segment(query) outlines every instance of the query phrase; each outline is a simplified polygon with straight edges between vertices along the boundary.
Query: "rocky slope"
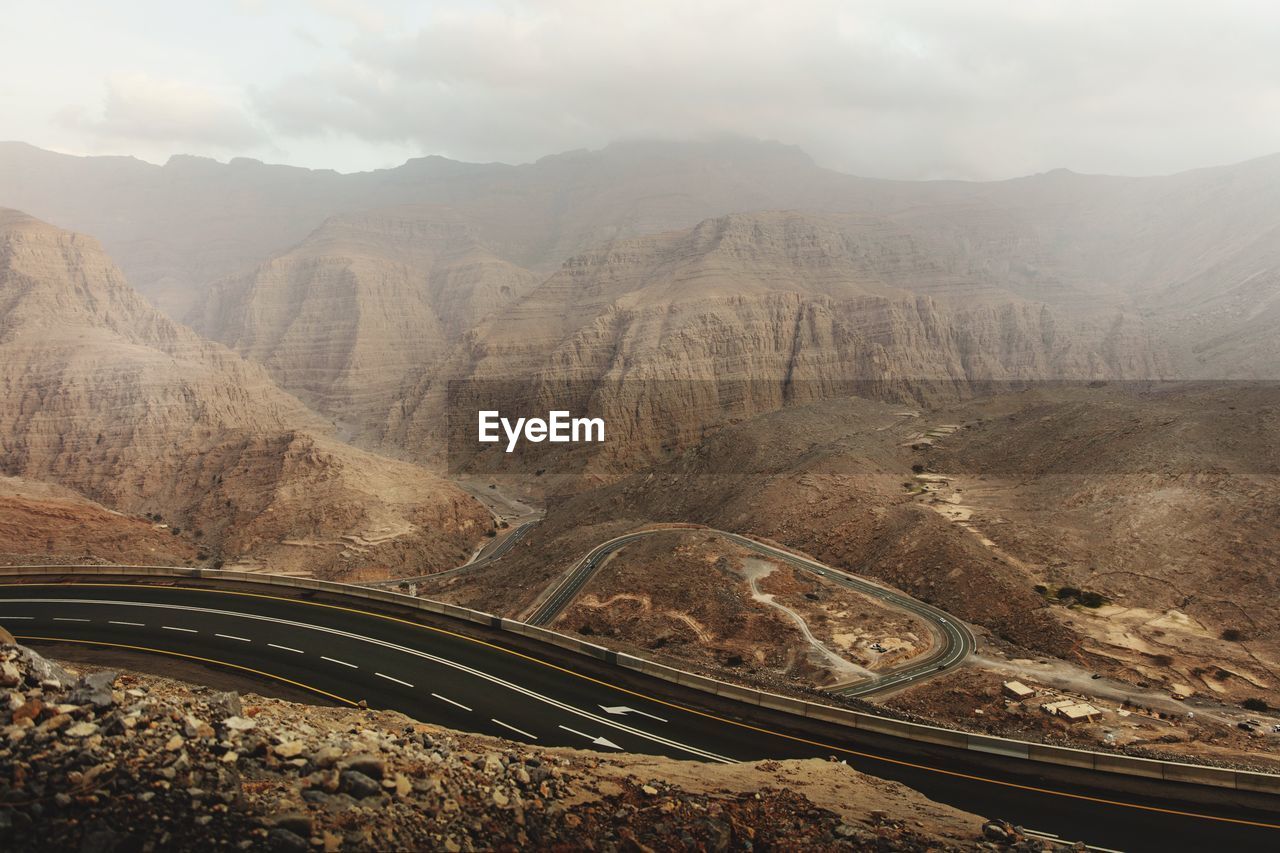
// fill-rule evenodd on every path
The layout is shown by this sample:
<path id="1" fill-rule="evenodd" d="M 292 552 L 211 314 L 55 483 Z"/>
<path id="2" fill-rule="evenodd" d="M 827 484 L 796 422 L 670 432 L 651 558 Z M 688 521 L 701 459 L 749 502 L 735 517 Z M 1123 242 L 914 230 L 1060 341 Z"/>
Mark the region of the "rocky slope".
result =
<path id="1" fill-rule="evenodd" d="M 1187 383 L 1148 387 L 1043 388 L 1012 398 L 977 401 L 938 413 L 937 419 L 968 424 L 920 455 L 922 463 L 941 477 L 936 508 L 965 527 L 990 550 L 1017 565 L 1028 583 L 1043 589 L 1059 621 L 1081 636 L 1081 650 L 1093 667 L 1134 682 L 1187 685 L 1200 694 L 1232 703 L 1258 697 L 1280 706 L 1280 561 L 1274 534 L 1280 523 L 1280 388 L 1274 384 Z M 1096 594 L 1091 606 L 1079 606 L 1085 592 Z"/>
<path id="2" fill-rule="evenodd" d="M 189 688 L 160 679 L 101 672 L 78 676 L 22 647 L 0 645 L 0 846 L 15 850 L 35 836 L 45 845 L 83 850 L 236 848 L 281 850 L 492 849 L 704 849 L 974 850 L 986 835 L 1018 843 L 1016 831 L 931 802 L 902 785 L 877 780 L 838 763 L 812 760 L 721 766 L 643 757 L 536 748 L 442 730 L 393 713 L 303 706 L 271 699 Z M 1044 849 L 1030 840 L 1021 849 Z"/>
<path id="3" fill-rule="evenodd" d="M 784 406 L 845 393 L 909 400 L 965 391 L 974 382 L 1148 376 L 1161 370 L 1161 354 L 1149 343 L 1140 318 L 1114 306 L 1072 315 L 1020 296 L 967 269 L 965 260 L 883 218 L 768 212 L 706 220 L 693 229 L 618 243 L 575 257 L 525 298 L 478 327 L 436 376 L 427 377 L 407 396 L 400 419 L 393 415 L 388 434 L 393 444 L 409 448 L 430 447 L 441 429 L 442 411 L 563 409 L 602 415 L 612 432 L 602 469 L 658 458 L 665 448 L 688 446 L 714 425 Z M 475 400 L 444 398 L 441 383 L 464 378 L 473 383 Z"/>
<path id="4" fill-rule="evenodd" d="M 536 284 L 537 276 L 489 253 L 479 241 L 476 227 L 446 209 L 410 206 L 332 218 L 296 247 L 243 274 L 216 282 L 193 319 L 198 330 L 267 368 L 276 382 L 360 435 L 379 430 L 406 380 L 432 370 L 462 333 L 493 312 L 520 298 Z"/>
<path id="5" fill-rule="evenodd" d="M 278 389 L 263 370 L 162 316 L 133 291 L 94 240 L 59 230 L 12 210 L 0 212 L 0 473 L 59 483 L 119 511 L 156 515 L 185 529 L 213 552 L 285 560 L 281 570 L 312 562 L 319 572 L 337 571 L 350 556 L 375 565 L 394 566 L 411 561 L 450 566 L 489 523 L 486 513 L 456 488 L 413 466 L 370 457 L 322 436 L 329 427 L 295 398 Z M 290 554 L 286 539 L 297 536 L 313 546 Z"/>
<path id="6" fill-rule="evenodd" d="M 203 553 L 187 538 L 173 534 L 173 529 L 149 519 L 118 513 L 87 499 L 73 491 L 50 484 L 0 476 L 0 564 L 13 565 L 75 562 L 173 565 L 195 561 Z"/>

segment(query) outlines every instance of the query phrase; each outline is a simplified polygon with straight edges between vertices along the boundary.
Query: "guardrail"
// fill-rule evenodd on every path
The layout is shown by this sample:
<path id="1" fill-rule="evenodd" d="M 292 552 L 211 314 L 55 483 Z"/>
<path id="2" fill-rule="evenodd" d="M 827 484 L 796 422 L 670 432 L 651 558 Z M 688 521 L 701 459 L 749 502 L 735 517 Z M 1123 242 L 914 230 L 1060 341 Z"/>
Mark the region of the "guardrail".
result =
<path id="1" fill-rule="evenodd" d="M 1022 759 L 1035 762 L 1166 781 L 1280 795 L 1280 775 L 1127 756 L 989 736 L 881 717 L 867 713 L 819 704 L 728 683 L 609 649 L 537 626 L 433 600 L 410 597 L 390 591 L 305 578 L 194 568 L 145 566 L 62 566 L 0 567 L 0 577 L 29 577 L 75 573 L 95 575 L 178 577 L 257 583 L 269 586 L 308 589 L 393 604 L 466 621 L 512 633 L 669 682 L 734 701 L 836 725 L 919 742 Z"/>

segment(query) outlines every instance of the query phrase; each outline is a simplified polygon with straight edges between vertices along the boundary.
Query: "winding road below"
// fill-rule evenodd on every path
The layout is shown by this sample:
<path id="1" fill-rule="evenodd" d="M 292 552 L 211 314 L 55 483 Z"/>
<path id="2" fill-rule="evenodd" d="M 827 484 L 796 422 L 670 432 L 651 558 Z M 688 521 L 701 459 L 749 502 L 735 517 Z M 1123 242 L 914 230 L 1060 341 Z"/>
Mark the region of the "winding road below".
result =
<path id="1" fill-rule="evenodd" d="M 693 529 L 714 533 L 742 547 L 873 598 L 894 609 L 908 613 L 925 621 L 937 641 L 929 653 L 878 674 L 873 678 L 840 688 L 831 692 L 844 696 L 863 696 L 903 687 L 939 674 L 960 665 L 975 649 L 976 642 L 971 631 L 944 611 L 899 592 L 778 547 L 766 544 L 736 533 L 702 527 Z M 527 621 L 533 625 L 548 626 L 569 606 L 610 555 L 629 544 L 647 536 L 671 533 L 674 528 L 656 528 L 632 532 L 612 539 L 596 547 L 565 573 L 559 582 L 550 588 Z"/>
<path id="2" fill-rule="evenodd" d="M 1275 849 L 1280 837 L 1274 796 L 1111 774 L 917 742 L 821 722 L 705 694 L 481 626 L 323 591 L 263 592 L 264 586 L 203 578 L 90 582 L 73 574 L 0 584 L 0 622 L 23 642 L 57 651 L 72 648 L 103 650 L 105 660 L 120 650 L 180 658 L 190 663 L 238 673 L 257 682 L 282 682 L 311 691 L 326 702 L 397 709 L 421 721 L 538 744 L 658 754 L 685 759 L 724 762 L 805 757 L 838 758 L 869 774 L 902 782 L 930 797 L 976 813 L 1008 819 L 1035 830 L 1113 849 Z"/>

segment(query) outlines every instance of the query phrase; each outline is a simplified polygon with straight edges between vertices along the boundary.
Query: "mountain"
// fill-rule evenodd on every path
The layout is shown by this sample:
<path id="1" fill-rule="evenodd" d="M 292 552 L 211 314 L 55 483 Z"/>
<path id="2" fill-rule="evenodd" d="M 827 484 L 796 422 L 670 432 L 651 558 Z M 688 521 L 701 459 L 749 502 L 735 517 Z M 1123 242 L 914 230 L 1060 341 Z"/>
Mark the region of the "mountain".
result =
<path id="1" fill-rule="evenodd" d="M 436 375 L 425 378 L 405 399 L 403 419 L 390 421 L 389 443 L 412 449 L 433 446 L 446 408 L 467 409 L 466 400 L 443 401 L 442 382 L 466 379 L 479 397 L 517 394 L 521 401 L 491 400 L 499 410 L 563 408 L 602 414 L 613 433 L 609 453 L 618 464 L 633 464 L 673 446 L 688 446 L 713 425 L 796 403 L 853 392 L 888 399 L 921 399 L 987 381 L 1121 378 L 1153 375 L 1161 370 L 1160 353 L 1147 340 L 1140 317 L 1116 307 L 1075 312 L 1019 296 L 970 271 L 965 257 L 886 218 L 765 211 L 708 219 L 691 229 L 609 244 L 571 259 L 529 295 L 477 326 Z"/>
<path id="2" fill-rule="evenodd" d="M 357 433 L 381 427 L 404 382 L 440 361 L 454 342 L 486 316 L 520 298 L 537 284 L 538 276 L 492 255 L 480 242 L 476 227 L 445 208 L 404 207 L 333 217 L 297 246 L 246 273 L 214 283 L 195 326 L 209 337 L 222 341 L 247 359 L 265 366 L 277 382 Z"/>
<path id="3" fill-rule="evenodd" d="M 438 156 L 415 159 L 393 169 L 351 174 L 269 165 L 240 157 L 225 165 L 205 158 L 177 156 L 161 167 L 124 157 L 77 157 L 45 151 L 20 143 L 0 143 L 0 205 L 21 209 L 60 226 L 98 236 L 140 291 L 171 316 L 183 320 L 203 301 L 209 282 L 246 271 L 300 242 L 333 215 L 401 205 L 444 206 L 474 223 L 480 239 L 493 253 L 519 266 L 549 274 L 566 258 L 598 242 L 692 225 L 704 218 L 740 210 L 785 207 L 841 208 L 843 188 L 877 184 L 819 169 L 803 152 L 781 145 L 744 140 L 701 143 L 626 143 L 591 152 L 570 152 L 521 166 L 458 163 Z"/>
<path id="4" fill-rule="evenodd" d="M 137 294 L 94 240 L 55 228 L 22 213 L 0 210 L 0 474 L 58 483 L 118 511 L 150 514 L 185 529 L 204 546 L 228 556 L 276 560 L 277 568 L 307 568 L 328 574 L 366 565 L 391 569 L 406 563 L 449 565 L 490 525 L 486 512 L 455 487 L 414 466 L 374 457 L 327 438 L 328 424 L 274 384 L 264 370 L 164 317 Z"/>

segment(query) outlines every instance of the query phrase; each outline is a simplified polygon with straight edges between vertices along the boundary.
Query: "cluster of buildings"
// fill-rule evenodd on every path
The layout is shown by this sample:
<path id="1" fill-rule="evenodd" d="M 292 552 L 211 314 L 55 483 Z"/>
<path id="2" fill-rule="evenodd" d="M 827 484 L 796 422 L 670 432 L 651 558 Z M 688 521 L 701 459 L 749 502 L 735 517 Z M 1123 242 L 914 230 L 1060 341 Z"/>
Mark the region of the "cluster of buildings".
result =
<path id="1" fill-rule="evenodd" d="M 1071 722 L 1091 722 L 1102 714 L 1101 710 L 1090 704 L 1073 698 L 1068 698 L 1040 704 L 1041 710 L 1047 714 Z M 1003 684 L 1005 694 L 1011 699 L 1022 702 L 1034 697 L 1037 691 L 1018 681 L 1008 681 Z"/>

